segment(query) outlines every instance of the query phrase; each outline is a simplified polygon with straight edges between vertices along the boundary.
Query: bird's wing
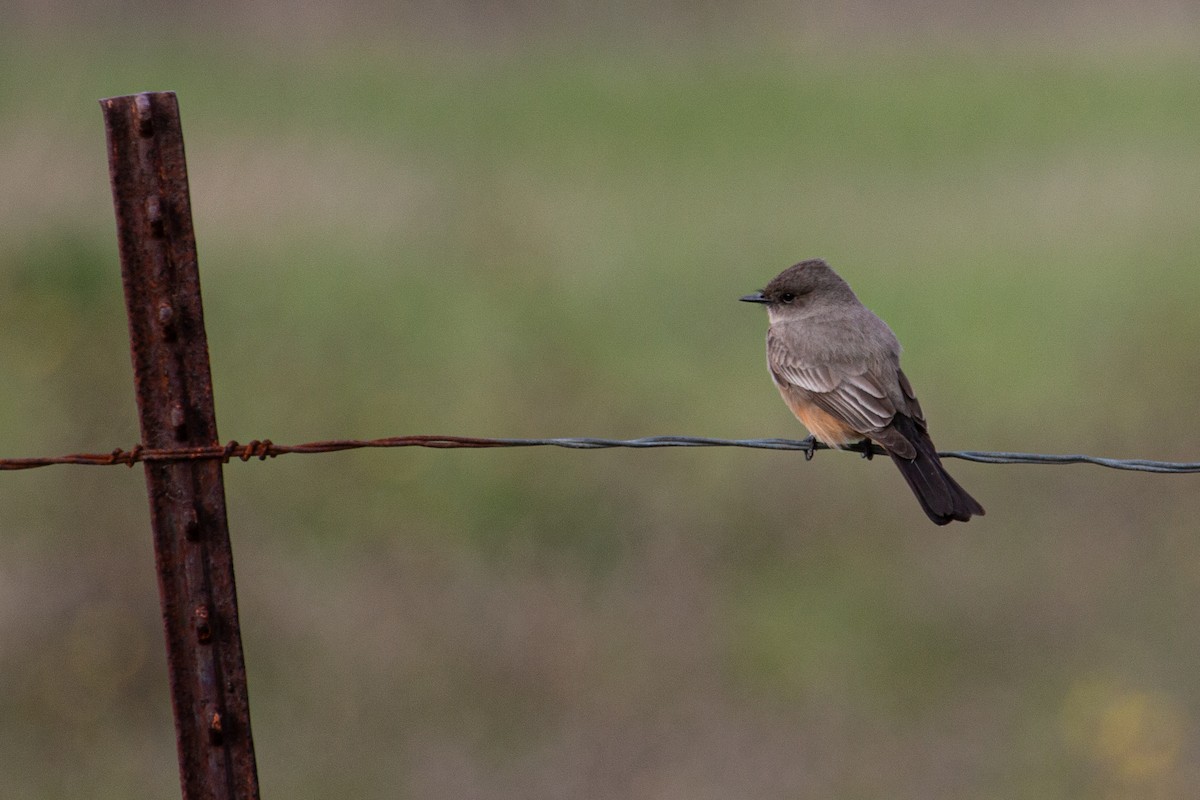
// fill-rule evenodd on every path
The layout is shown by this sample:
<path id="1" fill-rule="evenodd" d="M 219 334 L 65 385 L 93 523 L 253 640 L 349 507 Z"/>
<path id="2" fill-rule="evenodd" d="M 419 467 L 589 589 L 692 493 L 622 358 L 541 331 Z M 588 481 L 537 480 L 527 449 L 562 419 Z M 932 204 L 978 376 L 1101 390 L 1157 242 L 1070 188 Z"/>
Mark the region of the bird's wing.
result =
<path id="1" fill-rule="evenodd" d="M 910 399 L 912 390 L 905 378 L 898 377 L 899 369 L 889 376 L 881 376 L 866 366 L 861 367 L 833 361 L 822 363 L 807 354 L 799 354 L 768 333 L 768 356 L 772 373 L 777 383 L 803 390 L 810 401 L 822 410 L 847 424 L 862 436 L 873 439 L 888 449 L 904 457 L 915 455 L 911 444 L 890 426 L 898 411 L 908 412 L 908 408 L 898 409 L 893 398 L 895 391 L 889 392 L 884 384 L 884 380 L 899 381 L 905 400 Z"/>
<path id="2" fill-rule="evenodd" d="M 924 430 L 926 424 L 923 412 L 910 383 L 903 371 L 898 369 L 897 372 L 899 384 L 906 402 L 907 407 L 904 412 L 919 423 L 920 427 Z"/>

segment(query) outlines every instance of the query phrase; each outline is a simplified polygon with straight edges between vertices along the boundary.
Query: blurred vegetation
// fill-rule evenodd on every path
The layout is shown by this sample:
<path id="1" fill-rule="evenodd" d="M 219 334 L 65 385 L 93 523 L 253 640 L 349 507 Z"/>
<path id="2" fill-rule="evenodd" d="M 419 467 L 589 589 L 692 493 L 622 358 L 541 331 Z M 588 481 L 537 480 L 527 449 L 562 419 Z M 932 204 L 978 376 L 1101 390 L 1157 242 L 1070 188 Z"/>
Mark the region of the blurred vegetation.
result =
<path id="1" fill-rule="evenodd" d="M 734 301 L 801 257 L 827 257 L 907 344 L 905 363 L 942 447 L 1196 459 L 1195 435 L 1183 424 L 1199 391 L 1199 51 L 1191 22 L 1129 12 L 1114 27 L 1007 27 L 975 6 L 966 28 L 857 27 L 825 9 L 825 29 L 765 14 L 727 26 L 728 7 L 711 3 L 694 26 L 676 8 L 656 24 L 538 25 L 526 3 L 515 22 L 490 5 L 479 29 L 330 24 L 307 6 L 300 26 L 201 27 L 186 36 L 154 36 L 153 16 L 130 29 L 36 24 L 0 36 L 0 375 L 0 455 L 10 457 L 125 448 L 138 440 L 98 97 L 172 88 L 181 97 L 221 436 L 286 441 L 397 434 L 802 436 L 765 376 L 762 314 Z M 946 531 L 930 526 L 891 467 L 847 456 L 684 450 L 666 452 L 364 452 L 229 465 L 226 476 L 261 781 L 266 797 L 560 798 L 785 797 L 944 798 L 1185 797 L 1200 790 L 1195 664 L 1200 552 L 1194 479 L 1068 468 L 949 465 L 988 509 L 988 517 Z M 178 787 L 142 476 L 122 469 L 60 468 L 5 475 L 0 484 L 0 764 L 0 797 L 170 797 Z"/>

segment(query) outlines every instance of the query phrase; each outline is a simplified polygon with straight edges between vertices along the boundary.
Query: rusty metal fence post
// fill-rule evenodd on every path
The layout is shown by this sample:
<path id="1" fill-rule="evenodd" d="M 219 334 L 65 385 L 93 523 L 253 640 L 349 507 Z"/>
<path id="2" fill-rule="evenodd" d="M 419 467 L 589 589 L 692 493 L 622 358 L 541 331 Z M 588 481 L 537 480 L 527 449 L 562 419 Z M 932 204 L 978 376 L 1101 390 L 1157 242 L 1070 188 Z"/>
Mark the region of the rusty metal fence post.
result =
<path id="1" fill-rule="evenodd" d="M 219 445 L 178 104 L 169 91 L 102 99 L 143 447 L 157 449 Z M 184 800 L 257 798 L 259 794 L 220 460 L 145 464 L 183 794 Z"/>

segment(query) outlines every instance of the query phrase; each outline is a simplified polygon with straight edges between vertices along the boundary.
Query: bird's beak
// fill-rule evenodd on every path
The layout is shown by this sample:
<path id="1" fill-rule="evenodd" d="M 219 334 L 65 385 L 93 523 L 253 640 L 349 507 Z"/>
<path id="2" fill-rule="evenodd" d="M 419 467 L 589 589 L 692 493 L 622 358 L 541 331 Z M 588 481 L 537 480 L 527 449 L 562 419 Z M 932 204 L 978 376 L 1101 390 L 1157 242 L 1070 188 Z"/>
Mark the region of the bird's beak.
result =
<path id="1" fill-rule="evenodd" d="M 769 299 L 765 298 L 761 291 L 741 297 L 739 301 L 764 304 L 769 303 Z"/>

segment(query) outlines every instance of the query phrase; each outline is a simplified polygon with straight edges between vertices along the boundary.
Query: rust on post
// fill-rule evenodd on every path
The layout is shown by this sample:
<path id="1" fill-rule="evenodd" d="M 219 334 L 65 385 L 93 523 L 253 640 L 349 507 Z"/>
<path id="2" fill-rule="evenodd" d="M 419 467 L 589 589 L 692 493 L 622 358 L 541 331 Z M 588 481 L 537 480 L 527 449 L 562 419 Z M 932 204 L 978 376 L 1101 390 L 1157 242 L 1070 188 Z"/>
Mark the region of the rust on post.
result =
<path id="1" fill-rule="evenodd" d="M 219 446 L 178 103 L 174 93 L 148 93 L 102 100 L 143 447 L 147 450 Z M 145 463 L 183 794 L 184 800 L 239 800 L 259 795 L 220 460 Z"/>

